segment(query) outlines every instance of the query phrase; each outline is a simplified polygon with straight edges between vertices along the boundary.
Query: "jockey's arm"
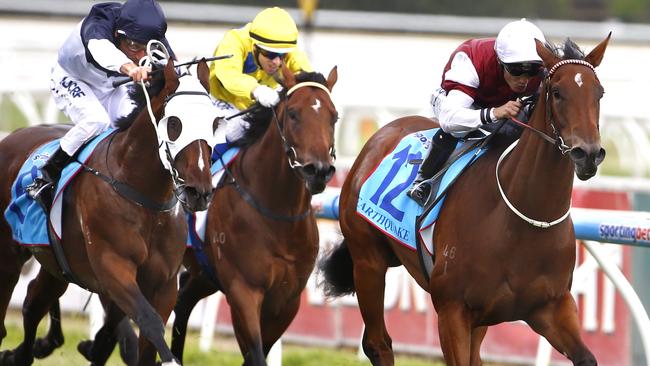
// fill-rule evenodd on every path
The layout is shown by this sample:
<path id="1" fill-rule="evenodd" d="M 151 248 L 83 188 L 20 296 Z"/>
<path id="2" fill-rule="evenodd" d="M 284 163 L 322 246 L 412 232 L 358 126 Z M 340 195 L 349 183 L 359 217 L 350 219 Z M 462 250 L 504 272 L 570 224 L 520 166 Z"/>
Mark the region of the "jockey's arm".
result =
<path id="1" fill-rule="evenodd" d="M 224 37 L 222 41 L 217 47 L 214 53 L 215 56 L 232 54 L 232 57 L 212 63 L 210 67 L 210 89 L 212 94 L 216 97 L 213 91 L 217 89 L 220 82 L 227 91 L 236 96 L 252 99 L 252 92 L 259 84 L 255 78 L 242 72 L 248 53 L 245 48 L 242 41 L 235 32 L 229 31 Z"/>
<path id="2" fill-rule="evenodd" d="M 438 119 L 441 127 L 445 132 L 450 133 L 455 136 L 463 136 L 468 133 L 475 130 L 480 127 L 483 123 L 481 119 L 481 114 L 483 111 L 474 107 L 474 99 L 460 90 L 451 90 L 442 102 Z M 497 121 L 493 113 L 493 109 L 490 109 L 491 119 Z"/>
<path id="3" fill-rule="evenodd" d="M 87 47 L 93 58 L 100 66 L 107 70 L 124 73 L 121 69 L 122 66 L 126 64 L 132 63 L 133 62 L 108 39 L 90 39 Z"/>

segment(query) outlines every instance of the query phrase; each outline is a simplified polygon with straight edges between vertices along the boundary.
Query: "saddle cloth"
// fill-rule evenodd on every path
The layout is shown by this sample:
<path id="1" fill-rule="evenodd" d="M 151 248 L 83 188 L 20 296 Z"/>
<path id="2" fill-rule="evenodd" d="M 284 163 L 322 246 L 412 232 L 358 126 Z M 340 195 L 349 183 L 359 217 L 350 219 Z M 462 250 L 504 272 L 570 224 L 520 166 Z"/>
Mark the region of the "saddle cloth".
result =
<path id="1" fill-rule="evenodd" d="M 444 202 L 443 196 L 422 221 L 421 227 L 416 230 L 416 219 L 424 212 L 424 208 L 420 206 L 406 195 L 416 177 L 420 165 L 431 145 L 431 139 L 438 129 L 432 129 L 416 132 L 405 136 L 388 155 L 384 157 L 364 182 L 359 193 L 357 213 L 359 215 L 386 235 L 411 249 L 416 250 L 416 235 L 420 235 L 429 253 L 433 253 L 432 238 L 436 220 Z M 440 182 L 436 197 L 450 184 L 471 161 L 478 148 L 474 148 L 456 160 L 444 174 Z M 468 142 L 460 141 L 455 149 L 458 149 Z M 484 150 L 479 152 L 479 156 L 483 154 Z"/>
<path id="2" fill-rule="evenodd" d="M 48 222 L 45 213 L 40 205 L 27 194 L 26 187 L 33 183 L 34 179 L 41 176 L 40 168 L 59 147 L 59 140 L 53 140 L 37 148 L 28 158 L 22 166 L 11 188 L 11 200 L 4 214 L 7 221 L 12 230 L 13 239 L 23 245 L 34 246 L 44 246 L 50 244 L 47 232 L 47 224 L 51 225 L 55 234 L 61 239 L 62 235 L 61 215 L 62 211 L 63 194 L 66 188 L 82 167 L 79 162 L 86 162 L 90 158 L 96 147 L 100 142 L 113 133 L 116 129 L 110 129 L 93 139 L 81 148 L 76 159 L 70 162 L 63 170 L 57 186 Z"/>

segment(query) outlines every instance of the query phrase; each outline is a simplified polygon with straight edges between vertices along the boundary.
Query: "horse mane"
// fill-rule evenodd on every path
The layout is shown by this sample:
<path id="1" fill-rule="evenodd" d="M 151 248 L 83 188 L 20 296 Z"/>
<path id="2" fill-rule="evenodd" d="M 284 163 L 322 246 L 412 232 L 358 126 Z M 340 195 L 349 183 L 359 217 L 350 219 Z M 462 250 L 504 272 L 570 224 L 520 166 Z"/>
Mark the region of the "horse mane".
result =
<path id="1" fill-rule="evenodd" d="M 121 131 L 129 128 L 143 109 L 146 108 L 146 99 L 143 88 L 141 83 L 132 83 L 133 87 L 129 87 L 129 97 L 136 105 L 132 112 L 125 116 L 121 117 L 115 122 L 115 126 Z M 158 95 L 165 85 L 165 81 L 163 72 L 156 72 L 149 81 L 148 93 L 150 97 Z"/>
<path id="2" fill-rule="evenodd" d="M 271 122 L 273 115 L 273 108 L 265 108 L 264 107 L 254 109 L 250 112 L 248 112 L 244 118 L 249 124 L 249 126 L 246 130 L 243 137 L 237 141 L 234 145 L 243 148 L 248 147 L 258 140 L 263 136 Z M 324 76 L 317 72 L 308 72 L 302 71 L 295 75 L 296 83 L 309 82 L 307 81 L 315 82 L 326 85 L 326 80 Z M 285 88 L 280 93 L 280 99 L 285 101 L 287 89 Z"/>
<path id="3" fill-rule="evenodd" d="M 568 59 L 573 59 L 584 60 L 585 56 L 584 52 L 580 49 L 578 45 L 569 38 L 567 38 L 564 42 L 558 45 L 553 44 L 549 42 L 546 43 L 546 48 L 552 52 L 556 56 L 563 60 Z"/>

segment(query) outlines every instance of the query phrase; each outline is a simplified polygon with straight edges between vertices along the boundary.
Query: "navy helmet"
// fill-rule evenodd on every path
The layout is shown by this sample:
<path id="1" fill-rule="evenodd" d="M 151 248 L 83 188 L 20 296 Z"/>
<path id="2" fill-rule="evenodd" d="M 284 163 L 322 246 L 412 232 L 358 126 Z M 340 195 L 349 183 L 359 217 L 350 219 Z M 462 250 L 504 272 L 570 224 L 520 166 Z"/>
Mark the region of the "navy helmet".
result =
<path id="1" fill-rule="evenodd" d="M 155 0 L 128 0 L 122 5 L 121 10 L 116 22 L 116 27 L 117 33 L 127 38 L 146 45 L 149 40 L 163 40 L 166 32 L 167 26 L 166 19 L 161 7 Z"/>

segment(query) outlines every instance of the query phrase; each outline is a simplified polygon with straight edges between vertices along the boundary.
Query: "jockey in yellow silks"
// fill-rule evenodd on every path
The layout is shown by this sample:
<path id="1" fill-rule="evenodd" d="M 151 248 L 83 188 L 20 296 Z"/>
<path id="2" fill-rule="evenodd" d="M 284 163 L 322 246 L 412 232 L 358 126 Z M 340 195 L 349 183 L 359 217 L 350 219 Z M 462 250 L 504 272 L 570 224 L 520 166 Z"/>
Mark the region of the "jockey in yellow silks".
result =
<path id="1" fill-rule="evenodd" d="M 252 21 L 241 28 L 228 31 L 214 52 L 215 56 L 233 55 L 232 57 L 212 63 L 210 70 L 210 94 L 217 99 L 216 105 L 223 111 L 224 116 L 233 115 L 257 102 L 265 107 L 274 107 L 279 101 L 278 89 L 280 86 L 276 80 L 282 77 L 281 68 L 283 64 L 295 73 L 302 71 L 313 71 L 305 53 L 297 49 L 298 30 L 294 21 L 288 12 L 277 7 L 263 9 Z M 241 118 L 237 117 L 228 121 L 226 137 L 228 141 L 232 142 L 242 137 L 248 124 Z"/>

